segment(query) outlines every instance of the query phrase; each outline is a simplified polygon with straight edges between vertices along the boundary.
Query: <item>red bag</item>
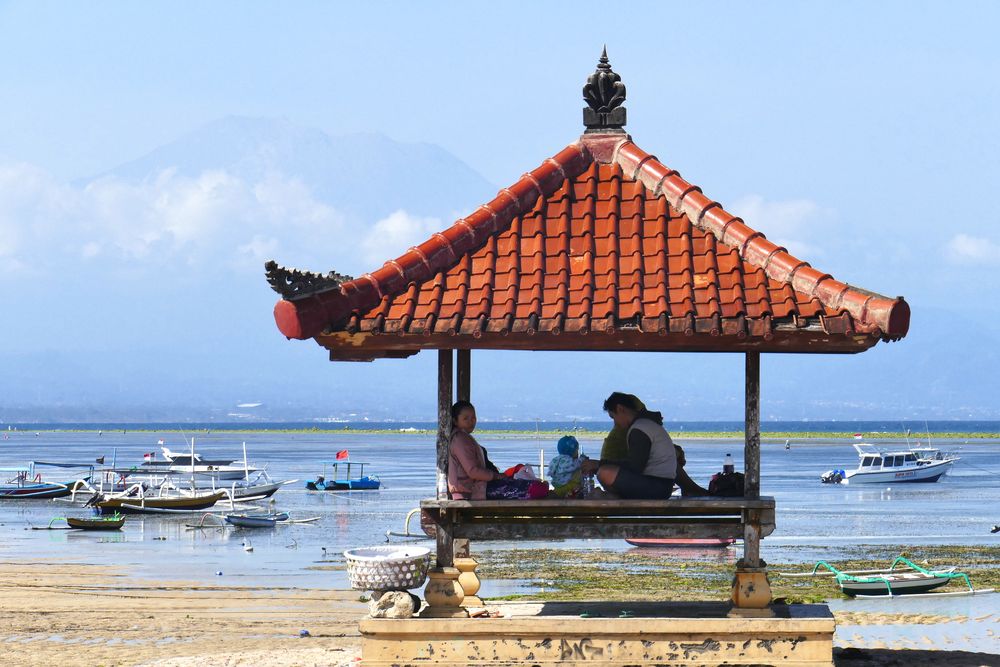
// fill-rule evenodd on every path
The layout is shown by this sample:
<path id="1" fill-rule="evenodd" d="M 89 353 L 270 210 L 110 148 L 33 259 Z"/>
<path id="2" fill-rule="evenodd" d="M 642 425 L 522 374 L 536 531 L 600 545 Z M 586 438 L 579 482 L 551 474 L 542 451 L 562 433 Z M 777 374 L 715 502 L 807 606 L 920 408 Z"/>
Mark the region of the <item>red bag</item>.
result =
<path id="1" fill-rule="evenodd" d="M 509 468 L 503 472 L 503 475 L 507 477 L 512 477 L 519 471 L 523 468 L 525 464 L 518 464 L 510 468 Z"/>

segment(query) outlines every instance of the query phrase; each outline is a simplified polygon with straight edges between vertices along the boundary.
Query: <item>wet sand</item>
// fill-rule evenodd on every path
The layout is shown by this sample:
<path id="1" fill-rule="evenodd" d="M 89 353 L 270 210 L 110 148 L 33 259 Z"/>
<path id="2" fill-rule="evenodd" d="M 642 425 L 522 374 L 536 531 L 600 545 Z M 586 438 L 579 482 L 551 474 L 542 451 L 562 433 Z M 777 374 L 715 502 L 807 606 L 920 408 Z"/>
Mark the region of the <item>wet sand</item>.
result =
<path id="1" fill-rule="evenodd" d="M 179 581 L 153 581 L 138 579 L 116 569 L 102 566 L 46 562 L 16 563 L 0 563 L 0 635 L 6 664 L 26 666 L 45 665 L 196 665 L 200 667 L 248 665 L 356 665 L 359 652 L 358 618 L 368 610 L 355 591 L 213 587 Z M 299 638 L 300 630 L 309 630 L 310 638 Z"/>
<path id="2" fill-rule="evenodd" d="M 96 565 L 38 561 L 0 563 L 0 635 L 6 665 L 146 665 L 159 667 L 314 666 L 344 667 L 358 664 L 360 640 L 356 622 L 368 610 L 355 591 L 288 588 L 280 589 L 198 584 L 190 582 L 145 580 L 115 568 Z M 956 650 L 912 650 L 837 648 L 834 655 L 837 667 L 941 667 L 1000 667 L 1000 656 Z M 860 625 L 935 624 L 943 619 L 927 615 L 848 614 L 837 621 Z M 310 637 L 299 638 L 300 630 L 308 630 Z"/>

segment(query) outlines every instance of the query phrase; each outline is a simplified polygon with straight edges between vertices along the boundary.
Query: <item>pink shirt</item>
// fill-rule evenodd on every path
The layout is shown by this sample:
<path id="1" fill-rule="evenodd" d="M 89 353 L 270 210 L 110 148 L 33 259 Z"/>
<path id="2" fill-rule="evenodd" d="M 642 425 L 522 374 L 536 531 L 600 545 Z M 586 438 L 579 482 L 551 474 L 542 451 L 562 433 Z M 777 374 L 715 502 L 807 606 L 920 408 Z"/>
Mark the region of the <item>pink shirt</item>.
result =
<path id="1" fill-rule="evenodd" d="M 461 430 L 455 430 L 451 437 L 448 466 L 448 490 L 452 499 L 464 499 L 481 500 L 486 498 L 486 483 L 494 478 L 494 472 L 485 466 L 485 456 L 482 449 L 471 435 Z"/>

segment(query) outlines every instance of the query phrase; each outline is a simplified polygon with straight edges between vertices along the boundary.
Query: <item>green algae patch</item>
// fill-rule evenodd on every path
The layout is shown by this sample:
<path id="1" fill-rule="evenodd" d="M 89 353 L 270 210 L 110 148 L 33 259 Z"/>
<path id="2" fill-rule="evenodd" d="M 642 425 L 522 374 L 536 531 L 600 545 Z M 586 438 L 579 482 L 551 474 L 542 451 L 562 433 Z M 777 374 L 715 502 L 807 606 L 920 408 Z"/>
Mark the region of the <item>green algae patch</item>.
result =
<path id="1" fill-rule="evenodd" d="M 691 601 L 729 599 L 737 553 L 729 549 L 705 558 L 705 550 L 696 551 L 701 560 L 685 560 L 676 548 L 669 556 L 655 550 L 606 551 L 551 548 L 507 551 L 492 550 L 476 552 L 480 579 L 519 580 L 538 590 L 532 592 L 493 598 L 497 600 L 602 600 L 619 601 L 652 600 Z M 879 545 L 853 547 L 845 551 L 847 558 L 829 562 L 842 570 L 869 569 L 888 566 L 896 556 L 903 555 L 924 567 L 954 566 L 968 574 L 975 589 L 1000 588 L 1000 550 L 989 546 L 942 546 L 911 548 L 905 551 Z M 771 564 L 768 569 L 774 600 L 790 603 L 815 603 L 845 597 L 832 577 L 783 577 L 778 572 L 809 572 L 816 563 L 811 561 Z M 962 591 L 963 585 L 953 581 L 942 592 Z"/>

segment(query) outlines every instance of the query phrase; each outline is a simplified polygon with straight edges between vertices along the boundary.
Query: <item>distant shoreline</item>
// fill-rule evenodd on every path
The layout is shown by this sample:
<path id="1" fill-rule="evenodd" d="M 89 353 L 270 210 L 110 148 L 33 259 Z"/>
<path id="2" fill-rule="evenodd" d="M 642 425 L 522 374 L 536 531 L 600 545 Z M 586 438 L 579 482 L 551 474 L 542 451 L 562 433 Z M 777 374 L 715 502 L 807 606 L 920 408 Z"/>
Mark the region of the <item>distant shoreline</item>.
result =
<path id="1" fill-rule="evenodd" d="M 406 435 L 421 436 L 436 435 L 436 430 L 408 428 L 391 429 L 387 428 L 367 429 L 346 427 L 338 428 L 327 427 L 297 428 L 240 428 L 221 425 L 216 428 L 162 428 L 151 428 L 145 425 L 126 428 L 53 428 L 50 424 L 43 428 L 33 428 L 22 424 L 17 430 L 1 431 L 6 435 L 19 437 L 36 433 L 116 433 L 120 432 L 205 434 L 210 433 L 243 434 L 319 434 L 342 435 Z M 955 439 L 986 440 L 1000 439 L 1000 432 L 976 431 L 962 431 L 922 433 L 886 432 L 865 433 L 862 438 L 856 438 L 854 432 L 784 431 L 760 431 L 761 441 L 808 440 L 845 440 L 851 443 L 872 440 L 903 440 L 908 438 L 914 441 L 927 440 Z M 561 429 L 541 429 L 537 430 L 480 428 L 475 431 L 480 435 L 497 436 L 514 438 L 555 437 L 571 433 L 579 437 L 590 439 L 604 438 L 607 434 L 607 430 Z M 744 435 L 741 431 L 694 431 L 674 430 L 670 432 L 674 439 L 743 439 Z"/>

